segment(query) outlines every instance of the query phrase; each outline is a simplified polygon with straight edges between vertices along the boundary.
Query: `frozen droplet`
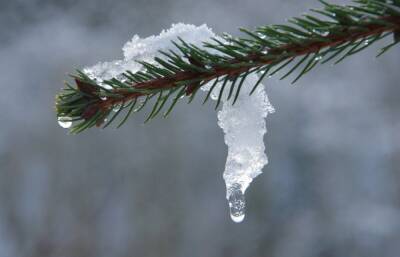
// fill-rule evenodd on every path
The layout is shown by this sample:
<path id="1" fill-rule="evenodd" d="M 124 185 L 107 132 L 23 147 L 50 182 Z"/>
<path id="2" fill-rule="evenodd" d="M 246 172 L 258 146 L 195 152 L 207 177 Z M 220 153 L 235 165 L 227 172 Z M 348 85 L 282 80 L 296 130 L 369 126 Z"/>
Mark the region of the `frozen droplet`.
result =
<path id="1" fill-rule="evenodd" d="M 228 200 L 231 218 L 234 222 L 239 223 L 243 221 L 245 216 L 245 200 L 244 193 L 242 189 L 240 184 L 236 183 L 229 188 L 228 189 Z"/>
<path id="2" fill-rule="evenodd" d="M 58 117 L 58 124 L 63 128 L 70 128 L 72 124 L 71 118 L 69 117 Z"/>

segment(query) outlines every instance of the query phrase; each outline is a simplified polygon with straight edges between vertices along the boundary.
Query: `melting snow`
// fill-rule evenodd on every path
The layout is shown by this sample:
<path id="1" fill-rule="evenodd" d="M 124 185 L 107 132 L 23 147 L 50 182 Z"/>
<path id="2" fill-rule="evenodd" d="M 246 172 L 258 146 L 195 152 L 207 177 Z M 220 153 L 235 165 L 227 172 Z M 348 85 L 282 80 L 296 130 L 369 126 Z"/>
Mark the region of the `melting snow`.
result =
<path id="1" fill-rule="evenodd" d="M 218 112 L 218 124 L 223 130 L 225 134 L 225 142 L 228 147 L 228 155 L 223 176 L 227 190 L 226 196 L 229 204 L 232 220 L 240 223 L 245 217 L 245 202 L 244 193 L 253 179 L 262 173 L 262 169 L 268 162 L 263 138 L 266 131 L 265 117 L 274 110 L 269 101 L 263 85 L 260 85 L 253 95 L 249 96 L 250 91 L 258 79 L 258 75 L 252 74 L 244 82 L 240 96 L 234 106 L 224 95 L 222 110 Z M 157 36 L 151 36 L 143 39 L 136 35 L 123 46 L 124 59 L 109 62 L 105 62 L 83 69 L 86 74 L 100 83 L 104 80 L 114 77 L 122 79 L 121 73 L 129 70 L 134 73 L 142 69 L 141 65 L 135 61 L 139 60 L 154 63 L 153 57 L 164 57 L 157 51 L 170 49 L 177 50 L 171 41 L 180 37 L 189 43 L 194 44 L 201 48 L 203 43 L 216 35 L 205 25 L 199 26 L 180 24 L 173 25 L 169 30 L 164 30 Z M 216 86 L 211 95 L 211 99 L 217 99 L 220 85 Z M 209 90 L 211 82 L 201 89 Z"/>

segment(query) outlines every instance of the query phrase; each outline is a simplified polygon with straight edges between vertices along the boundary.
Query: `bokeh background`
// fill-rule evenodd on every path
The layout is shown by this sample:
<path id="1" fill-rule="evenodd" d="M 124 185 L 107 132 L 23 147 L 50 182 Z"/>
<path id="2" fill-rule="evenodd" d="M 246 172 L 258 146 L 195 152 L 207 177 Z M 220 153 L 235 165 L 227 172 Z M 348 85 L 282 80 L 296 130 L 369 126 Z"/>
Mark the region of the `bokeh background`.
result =
<path id="1" fill-rule="evenodd" d="M 192 105 L 180 104 L 169 119 L 157 119 L 145 126 L 143 114 L 135 115 L 122 129 L 92 130 L 73 137 L 57 125 L 53 100 L 68 72 L 97 62 L 121 58 L 121 46 L 136 33 L 143 37 L 155 34 L 177 22 L 200 24 L 207 23 L 216 33 L 229 32 L 237 35 L 237 28 L 284 22 L 286 18 L 297 15 L 319 5 L 316 0 L 249 0 L 245 1 L 185 0 L 85 0 L 0 0 L 0 257 L 126 257 L 130 256 L 197 257 L 253 256 L 278 257 L 361 257 L 365 256 L 398 257 L 400 252 L 400 126 L 399 47 L 379 59 L 374 59 L 376 46 L 334 67 L 321 66 L 292 87 L 288 81 L 269 79 L 266 83 L 270 99 L 278 112 L 268 117 L 266 142 L 270 163 L 247 191 L 247 216 L 242 224 L 234 224 L 229 218 L 222 175 L 227 151 L 212 105 L 201 106 L 199 100 Z"/>

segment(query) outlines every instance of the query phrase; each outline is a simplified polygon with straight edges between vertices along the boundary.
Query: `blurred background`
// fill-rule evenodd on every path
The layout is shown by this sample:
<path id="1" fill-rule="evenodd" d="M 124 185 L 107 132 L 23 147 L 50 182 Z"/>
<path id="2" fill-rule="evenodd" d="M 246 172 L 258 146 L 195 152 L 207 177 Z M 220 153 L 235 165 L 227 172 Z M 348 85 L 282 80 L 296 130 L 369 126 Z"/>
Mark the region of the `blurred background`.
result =
<path id="1" fill-rule="evenodd" d="M 58 126 L 54 111 L 54 96 L 61 88 L 68 73 L 85 66 L 122 57 L 121 47 L 136 33 L 143 37 L 155 34 L 177 22 L 200 24 L 207 23 L 216 33 L 229 32 L 237 35 L 237 28 L 284 22 L 286 18 L 297 15 L 319 5 L 316 0 L 249 0 L 245 1 L 185 0 L 85 0 L 0 0 L 0 257 L 126 257 L 130 256 L 197 257 L 251 256 L 286 257 L 361 257 L 365 256 L 398 257 L 400 252 L 400 127 L 399 46 L 378 59 L 374 59 L 378 45 L 334 67 L 327 65 L 319 67 L 293 86 L 288 81 L 265 80 L 270 100 L 278 111 L 268 117 L 267 150 L 270 162 L 247 191 L 247 214 L 244 223 L 234 224 L 229 217 L 222 174 L 227 152 L 212 104 L 201 106 L 199 98 L 195 104 L 180 104 L 169 119 L 157 119 L 145 125 L 143 114 L 132 117 L 122 129 L 91 130 L 74 137 Z M 335 3 L 344 3 L 349 1 L 331 1 Z"/>

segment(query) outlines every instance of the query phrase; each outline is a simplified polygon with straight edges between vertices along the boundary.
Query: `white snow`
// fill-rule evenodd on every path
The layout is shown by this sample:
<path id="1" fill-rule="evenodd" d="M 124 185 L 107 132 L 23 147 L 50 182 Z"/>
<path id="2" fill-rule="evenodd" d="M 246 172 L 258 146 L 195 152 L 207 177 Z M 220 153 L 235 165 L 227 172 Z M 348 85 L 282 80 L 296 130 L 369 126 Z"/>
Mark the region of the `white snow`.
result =
<path id="1" fill-rule="evenodd" d="M 179 52 L 172 42 L 173 39 L 177 43 L 179 37 L 188 42 L 201 46 L 203 41 L 207 40 L 211 37 L 215 35 L 205 24 L 200 26 L 179 23 L 177 24 L 173 24 L 171 28 L 167 30 L 163 30 L 158 36 L 151 36 L 143 39 L 136 35 L 122 47 L 124 59 L 107 62 L 101 62 L 91 67 L 84 68 L 84 72 L 90 77 L 99 81 L 110 79 L 114 77 L 121 79 L 124 78 L 120 75 L 127 70 L 128 70 L 134 73 L 142 69 L 142 65 L 141 65 L 135 61 L 145 61 L 150 63 L 154 63 L 154 57 L 163 58 L 162 54 L 157 51 L 162 50 L 166 52 L 170 49 Z"/>
<path id="2" fill-rule="evenodd" d="M 225 134 L 225 142 L 228 147 L 228 155 L 223 176 L 227 190 L 227 195 L 232 219 L 236 222 L 241 222 L 244 218 L 245 203 L 244 194 L 249 185 L 254 178 L 262 173 L 262 169 L 268 162 L 263 138 L 266 132 L 266 126 L 265 117 L 274 110 L 269 101 L 263 85 L 260 85 L 253 95 L 249 96 L 250 91 L 258 79 L 258 75 L 252 74 L 244 82 L 240 96 L 233 107 L 231 101 L 226 101 L 226 96 L 223 97 L 223 105 L 222 110 L 218 112 L 218 124 L 223 130 Z M 134 73 L 143 68 L 135 61 L 140 60 L 152 63 L 154 57 L 164 57 L 157 51 L 162 50 L 167 51 L 168 49 L 177 50 L 171 41 L 180 37 L 186 41 L 202 48 L 202 43 L 216 36 L 206 25 L 196 26 L 179 23 L 174 25 L 168 30 L 164 30 L 157 36 L 151 36 L 143 39 L 136 35 L 123 46 L 124 59 L 109 62 L 105 62 L 83 69 L 86 74 L 100 83 L 104 80 L 114 77 L 122 78 L 120 74 L 128 70 Z M 216 86 L 211 95 L 212 99 L 217 100 L 220 85 Z M 202 88 L 205 92 L 210 89 L 212 81 Z"/>

